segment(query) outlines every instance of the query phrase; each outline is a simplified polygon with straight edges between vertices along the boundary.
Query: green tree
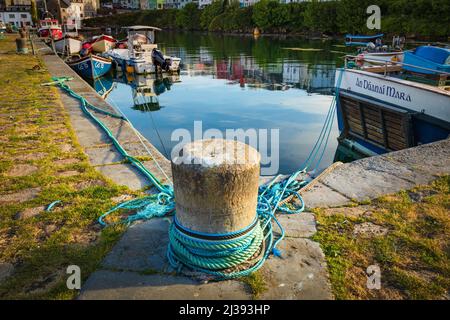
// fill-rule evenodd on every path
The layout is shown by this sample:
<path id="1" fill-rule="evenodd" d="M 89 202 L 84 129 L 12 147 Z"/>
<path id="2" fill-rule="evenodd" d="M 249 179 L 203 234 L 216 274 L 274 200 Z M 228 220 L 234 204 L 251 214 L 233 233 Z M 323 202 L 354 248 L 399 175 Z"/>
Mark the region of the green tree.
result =
<path id="1" fill-rule="evenodd" d="M 261 29 L 266 31 L 270 29 L 272 26 L 272 22 L 271 7 L 273 7 L 273 3 L 274 3 L 278 4 L 279 3 L 273 0 L 261 0 L 254 5 L 253 12 L 253 20 L 257 26 Z"/>
<path id="2" fill-rule="evenodd" d="M 367 29 L 366 23 L 368 16 L 366 10 L 368 6 L 377 3 L 373 3 L 373 0 L 340 0 L 337 9 L 337 23 L 338 31 L 342 33 L 366 33 L 371 31 Z"/>
<path id="3" fill-rule="evenodd" d="M 315 31 L 319 31 L 325 33 L 332 33 L 336 31 L 336 27 L 337 21 L 336 22 L 337 9 L 339 2 L 337 1 L 328 1 L 324 2 L 316 0 L 313 0 L 307 4 L 304 16 L 305 24 L 310 30 Z"/>
<path id="4" fill-rule="evenodd" d="M 188 30 L 196 30 L 200 29 L 200 11 L 196 3 L 191 2 L 191 3 L 186 4 L 182 9 L 177 12 L 176 20 L 176 24 L 181 28 Z"/>
<path id="5" fill-rule="evenodd" d="M 213 19 L 222 13 L 223 13 L 224 9 L 223 10 L 224 5 L 223 0 L 214 0 L 211 4 L 206 6 L 202 11 L 200 17 L 200 25 L 202 29 L 208 29 L 210 24 Z"/>

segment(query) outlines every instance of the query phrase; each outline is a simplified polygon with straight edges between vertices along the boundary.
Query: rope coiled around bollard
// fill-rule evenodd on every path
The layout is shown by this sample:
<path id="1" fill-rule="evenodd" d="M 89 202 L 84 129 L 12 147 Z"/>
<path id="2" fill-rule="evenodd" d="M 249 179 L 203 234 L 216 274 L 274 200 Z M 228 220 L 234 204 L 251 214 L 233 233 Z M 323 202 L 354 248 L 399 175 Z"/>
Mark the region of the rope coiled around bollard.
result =
<path id="1" fill-rule="evenodd" d="M 304 210 L 305 204 L 299 192 L 309 182 L 305 180 L 298 181 L 299 175 L 306 174 L 307 169 L 315 162 L 316 171 L 323 157 L 330 134 L 336 109 L 336 101 L 339 93 L 338 89 L 329 109 L 324 125 L 318 139 L 306 161 L 302 169 L 297 171 L 284 180 L 275 183 L 276 177 L 270 184 L 260 187 L 258 195 L 257 222 L 251 225 L 246 232 L 240 232 L 222 235 L 211 235 L 212 239 L 203 237 L 186 231 L 178 223 L 175 216 L 169 230 L 169 244 L 167 252 L 167 257 L 171 265 L 178 271 L 185 266 L 191 269 L 209 274 L 221 279 L 230 279 L 248 275 L 260 268 L 271 253 L 277 256 L 282 256 L 277 246 L 284 237 L 285 233 L 283 228 L 275 216 L 275 212 L 279 211 L 287 214 L 297 214 Z M 80 100 L 83 112 L 93 119 L 107 134 L 120 153 L 143 173 L 159 191 L 159 194 L 135 199 L 121 203 L 99 217 L 99 224 L 106 226 L 104 219 L 113 212 L 120 210 L 131 210 L 136 212 L 121 221 L 128 224 L 137 220 L 166 216 L 173 213 L 175 208 L 175 201 L 172 187 L 163 184 L 138 160 L 127 153 L 103 122 L 93 115 L 88 109 L 126 120 L 122 117 L 97 108 L 91 104 L 83 97 L 77 94 L 64 83 L 68 78 L 53 78 L 54 82 L 72 96 Z M 273 222 L 277 223 L 282 235 L 274 242 Z M 283 204 L 289 197 L 296 197 L 299 203 L 296 207 Z M 337 87 L 339 88 L 342 78 L 342 70 L 339 75 Z"/>
<path id="2" fill-rule="evenodd" d="M 224 239 L 228 234 L 218 234 L 216 240 L 212 239 L 215 235 L 210 233 L 207 240 L 202 235 L 194 236 L 193 231 L 189 234 L 185 233 L 175 217 L 169 229 L 169 244 L 167 252 L 167 257 L 172 267 L 179 271 L 184 265 L 193 270 L 200 271 L 216 277 L 217 280 L 224 279 L 231 279 L 247 275 L 259 269 L 270 254 L 270 250 L 273 239 L 271 229 L 271 224 L 266 224 L 259 217 L 255 219 L 256 223 L 252 223 L 250 229 L 237 232 L 229 235 L 238 235 L 228 239 Z M 245 265 L 244 269 L 241 268 Z"/>

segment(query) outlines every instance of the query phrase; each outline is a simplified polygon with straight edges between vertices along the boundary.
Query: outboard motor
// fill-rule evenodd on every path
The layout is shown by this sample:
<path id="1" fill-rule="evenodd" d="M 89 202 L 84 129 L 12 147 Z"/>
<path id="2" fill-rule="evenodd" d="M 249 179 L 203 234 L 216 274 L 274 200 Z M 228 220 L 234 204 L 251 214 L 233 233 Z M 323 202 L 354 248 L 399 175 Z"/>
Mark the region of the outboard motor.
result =
<path id="1" fill-rule="evenodd" d="M 169 71 L 170 66 L 171 64 L 170 59 L 164 59 L 162 52 L 156 49 L 153 49 L 152 52 L 152 57 L 153 63 L 155 66 L 159 66 L 162 70 Z"/>

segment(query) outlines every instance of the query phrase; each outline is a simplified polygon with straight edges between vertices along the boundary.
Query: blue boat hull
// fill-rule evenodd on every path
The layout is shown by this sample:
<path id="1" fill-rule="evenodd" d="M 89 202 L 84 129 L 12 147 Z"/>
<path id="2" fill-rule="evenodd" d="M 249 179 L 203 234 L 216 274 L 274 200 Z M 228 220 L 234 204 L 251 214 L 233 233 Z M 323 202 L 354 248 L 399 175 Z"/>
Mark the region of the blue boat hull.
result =
<path id="1" fill-rule="evenodd" d="M 110 71 L 112 66 L 112 60 L 108 58 L 104 58 L 99 56 L 91 55 L 74 61 L 68 62 L 68 65 L 83 78 L 94 79 L 100 77 L 104 75 Z"/>

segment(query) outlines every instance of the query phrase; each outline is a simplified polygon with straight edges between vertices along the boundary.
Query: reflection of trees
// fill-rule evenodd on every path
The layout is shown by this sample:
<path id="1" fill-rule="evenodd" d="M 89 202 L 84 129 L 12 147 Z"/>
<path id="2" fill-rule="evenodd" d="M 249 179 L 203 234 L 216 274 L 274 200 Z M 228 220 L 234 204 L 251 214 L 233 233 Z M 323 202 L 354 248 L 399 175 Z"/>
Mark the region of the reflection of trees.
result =
<path id="1" fill-rule="evenodd" d="M 182 33 L 162 33 L 160 37 L 171 47 L 166 45 L 166 53 L 181 57 L 184 68 L 191 75 L 214 75 L 220 79 L 226 79 L 242 86 L 246 84 L 252 87 L 264 88 L 272 90 L 284 90 L 290 87 L 294 87 L 306 90 L 310 92 L 324 92 L 329 93 L 334 84 L 334 72 L 336 66 L 342 64 L 342 60 L 337 52 L 333 41 L 309 40 L 290 37 L 271 37 L 263 36 L 256 39 L 250 36 L 230 36 L 217 34 Z M 296 72 L 302 75 L 295 81 L 290 81 L 295 78 L 286 75 L 290 69 L 296 68 Z M 292 50 L 288 48 L 321 49 L 320 51 Z"/>

